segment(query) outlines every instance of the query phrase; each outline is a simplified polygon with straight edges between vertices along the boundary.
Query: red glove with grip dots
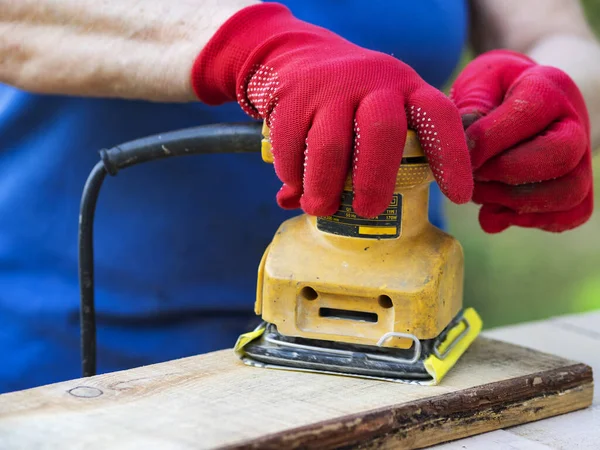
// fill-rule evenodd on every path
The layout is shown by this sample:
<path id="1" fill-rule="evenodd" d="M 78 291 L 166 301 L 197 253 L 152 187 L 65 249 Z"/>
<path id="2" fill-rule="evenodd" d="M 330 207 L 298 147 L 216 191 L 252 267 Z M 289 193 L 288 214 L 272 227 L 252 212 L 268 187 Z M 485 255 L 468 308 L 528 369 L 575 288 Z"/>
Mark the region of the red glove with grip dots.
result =
<path id="1" fill-rule="evenodd" d="M 242 9 L 221 27 L 197 58 L 192 71 L 193 88 L 201 101 L 213 105 L 236 100 L 249 115 L 257 119 L 266 119 L 269 126 L 276 172 L 283 185 L 277 196 L 279 206 L 291 209 L 301 207 L 311 215 L 329 215 L 337 210 L 347 174 L 353 171 L 354 209 L 360 216 L 371 217 L 383 212 L 391 200 L 406 138 L 407 125 L 417 131 L 442 191 L 454 202 L 463 203 L 471 200 L 473 184 L 469 155 L 458 110 L 446 96 L 423 81 L 410 67 L 391 56 L 361 48 L 324 29 L 296 19 L 285 6 L 274 3 L 264 3 Z"/>
<path id="2" fill-rule="evenodd" d="M 500 232 L 512 225 L 560 232 L 574 228 L 586 222 L 591 215 L 593 207 L 590 124 L 584 99 L 573 81 L 563 72 L 555 68 L 539 65 L 526 56 L 508 50 L 494 50 L 477 57 L 461 73 L 451 89 L 450 96 L 459 109 L 465 125 L 475 181 L 473 201 L 482 205 L 478 219 L 483 229 L 490 233 Z"/>

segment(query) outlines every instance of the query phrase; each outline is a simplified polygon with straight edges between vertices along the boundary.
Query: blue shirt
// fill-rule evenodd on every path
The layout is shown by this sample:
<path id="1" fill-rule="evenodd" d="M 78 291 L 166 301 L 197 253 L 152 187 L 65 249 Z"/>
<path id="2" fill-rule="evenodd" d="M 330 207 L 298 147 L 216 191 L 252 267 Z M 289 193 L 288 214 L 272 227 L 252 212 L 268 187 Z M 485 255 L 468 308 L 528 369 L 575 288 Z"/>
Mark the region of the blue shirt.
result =
<path id="1" fill-rule="evenodd" d="M 96 290 L 99 372 L 114 371 L 233 346 L 238 335 L 252 327 L 257 265 L 280 222 L 300 212 L 280 210 L 273 199 L 280 185 L 272 169 L 257 154 L 186 157 L 132 167 L 105 181 L 98 203 L 96 222 Z M 79 292 L 77 276 L 77 228 L 80 195 L 89 171 L 99 159 L 98 150 L 147 135 L 203 124 L 249 120 L 235 103 L 214 108 L 199 104 L 158 104 L 146 102 L 33 95 L 0 84 L 0 356 L 0 392 L 26 388 L 80 376 L 79 327 Z M 428 82 L 439 88 L 449 78 L 459 59 L 466 34 L 468 0 L 375 1 L 291 0 L 283 2 L 300 18 L 328 28 L 359 45 L 392 54 L 413 67 Z M 433 185 L 430 210 L 432 223 L 443 228 L 442 196 Z"/>

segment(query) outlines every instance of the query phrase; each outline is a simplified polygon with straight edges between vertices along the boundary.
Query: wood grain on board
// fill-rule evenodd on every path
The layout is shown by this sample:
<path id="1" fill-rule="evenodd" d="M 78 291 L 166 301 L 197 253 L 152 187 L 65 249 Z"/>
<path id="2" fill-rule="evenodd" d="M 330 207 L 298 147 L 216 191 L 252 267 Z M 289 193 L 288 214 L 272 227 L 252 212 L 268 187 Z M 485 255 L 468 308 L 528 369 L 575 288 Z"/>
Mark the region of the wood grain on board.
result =
<path id="1" fill-rule="evenodd" d="M 8 448 L 64 449 L 145 448 L 178 449 L 197 448 L 336 448 L 360 445 L 365 448 L 417 448 L 545 418 L 584 408 L 591 404 L 593 393 L 592 371 L 590 366 L 480 336 L 439 386 L 426 387 L 337 376 L 251 368 L 242 364 L 231 351 L 222 351 L 140 368 L 0 395 L 0 441 Z"/>

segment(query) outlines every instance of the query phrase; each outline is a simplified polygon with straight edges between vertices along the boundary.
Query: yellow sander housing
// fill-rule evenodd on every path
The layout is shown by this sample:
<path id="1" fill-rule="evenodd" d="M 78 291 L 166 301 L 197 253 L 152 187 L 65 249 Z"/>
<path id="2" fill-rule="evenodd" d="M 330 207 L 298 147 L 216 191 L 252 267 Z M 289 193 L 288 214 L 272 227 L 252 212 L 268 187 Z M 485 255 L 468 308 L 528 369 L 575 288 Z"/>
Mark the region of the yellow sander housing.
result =
<path id="1" fill-rule="evenodd" d="M 437 384 L 474 340 L 481 330 L 481 320 L 473 309 L 462 309 L 464 267 L 462 247 L 456 239 L 431 224 L 428 219 L 429 185 L 434 179 L 415 132 L 409 130 L 392 202 L 383 214 L 371 219 L 359 217 L 352 208 L 352 189 L 350 176 L 346 184 L 339 209 L 333 216 L 317 217 L 304 214 L 283 222 L 265 253 L 259 265 L 255 311 L 264 321 L 255 331 L 240 336 L 235 350 L 246 364 L 262 367 L 323 372 L 423 384 Z M 268 129 L 263 127 L 263 160 L 272 162 Z"/>

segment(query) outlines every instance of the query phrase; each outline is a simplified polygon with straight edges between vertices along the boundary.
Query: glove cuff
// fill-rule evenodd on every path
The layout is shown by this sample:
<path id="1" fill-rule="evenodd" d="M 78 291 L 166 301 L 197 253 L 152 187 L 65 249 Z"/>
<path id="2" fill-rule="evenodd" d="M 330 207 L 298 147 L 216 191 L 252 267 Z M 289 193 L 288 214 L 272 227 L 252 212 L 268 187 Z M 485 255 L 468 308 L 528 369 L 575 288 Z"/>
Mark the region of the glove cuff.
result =
<path id="1" fill-rule="evenodd" d="M 243 68 L 248 65 L 248 59 L 254 51 L 266 41 L 278 33 L 295 28 L 300 21 L 294 17 L 289 9 L 281 4 L 273 3 L 262 3 L 244 8 L 233 15 L 219 28 L 197 57 L 192 67 L 191 74 L 191 83 L 194 91 L 199 100 L 208 105 L 217 105 L 230 101 L 236 101 L 236 85 L 241 77 Z"/>

